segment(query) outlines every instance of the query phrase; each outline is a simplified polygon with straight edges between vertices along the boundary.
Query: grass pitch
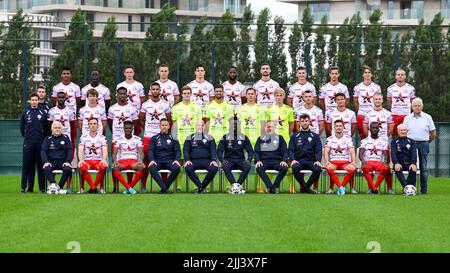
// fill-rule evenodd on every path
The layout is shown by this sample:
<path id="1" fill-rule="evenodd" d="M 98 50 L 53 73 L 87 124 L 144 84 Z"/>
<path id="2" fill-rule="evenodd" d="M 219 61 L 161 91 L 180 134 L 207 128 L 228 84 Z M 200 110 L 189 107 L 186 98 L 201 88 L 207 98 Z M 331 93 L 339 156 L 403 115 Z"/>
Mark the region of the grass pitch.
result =
<path id="1" fill-rule="evenodd" d="M 429 179 L 429 194 L 407 197 L 400 195 L 370 195 L 364 194 L 339 196 L 322 194 L 316 195 L 292 194 L 285 193 L 276 195 L 258 194 L 232 195 L 213 193 L 198 195 L 184 193 L 168 195 L 150 194 L 124 195 L 120 194 L 92 195 L 47 195 L 36 193 L 20 194 L 20 176 L 0 176 L 0 252 L 70 252 L 70 241 L 79 242 L 81 252 L 360 252 L 365 253 L 370 252 L 372 241 L 378 242 L 382 252 L 450 252 L 450 179 Z"/>

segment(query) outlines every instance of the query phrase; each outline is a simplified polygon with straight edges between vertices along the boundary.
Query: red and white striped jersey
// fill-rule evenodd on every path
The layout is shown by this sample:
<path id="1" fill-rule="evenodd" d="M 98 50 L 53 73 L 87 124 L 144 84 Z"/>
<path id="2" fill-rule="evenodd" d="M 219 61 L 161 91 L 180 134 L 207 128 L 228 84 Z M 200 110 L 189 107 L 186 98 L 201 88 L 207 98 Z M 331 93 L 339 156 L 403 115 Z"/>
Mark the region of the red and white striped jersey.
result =
<path id="1" fill-rule="evenodd" d="M 128 139 L 124 136 L 120 137 L 114 141 L 114 147 L 118 149 L 118 160 L 131 159 L 138 160 L 139 158 L 139 149 L 144 147 L 143 146 L 142 141 L 140 137 L 134 135 L 129 139 Z"/>
<path id="2" fill-rule="evenodd" d="M 360 148 L 364 148 L 364 153 L 363 157 L 365 161 L 375 161 L 382 162 L 383 158 L 383 152 L 388 150 L 388 142 L 384 139 L 380 138 L 374 139 L 372 137 L 368 137 L 364 139 L 361 142 Z"/>
<path id="3" fill-rule="evenodd" d="M 395 83 L 388 87 L 387 92 L 387 97 L 392 98 L 392 102 L 391 111 L 393 115 L 408 115 L 411 111 L 411 102 L 415 97 L 415 89 L 411 84 L 406 83 L 402 86 L 400 86 L 396 83 Z"/>
<path id="4" fill-rule="evenodd" d="M 192 102 L 201 106 L 203 111 L 205 110 L 205 106 L 210 102 L 210 97 L 214 97 L 214 87 L 212 84 L 205 80 L 201 83 L 195 80 L 194 80 L 187 84 L 192 90 L 191 100 Z"/>
<path id="5" fill-rule="evenodd" d="M 331 112 L 326 112 L 325 118 L 326 122 L 331 124 L 332 126 L 332 134 L 334 134 L 334 122 L 337 120 L 342 120 L 344 123 L 344 128 L 343 132 L 345 136 L 352 137 L 351 130 L 352 124 L 356 124 L 357 120 L 354 111 L 351 110 L 347 108 L 343 111 L 336 110 Z"/>
<path id="6" fill-rule="evenodd" d="M 133 121 L 138 119 L 138 113 L 136 110 L 136 108 L 129 103 L 126 105 L 122 106 L 117 103 L 116 103 L 109 108 L 108 115 L 108 119 L 112 119 L 112 138 L 113 140 L 122 136 L 124 136 L 124 130 L 123 123 L 128 120 Z"/>
<path id="7" fill-rule="evenodd" d="M 51 108 L 48 113 L 48 121 L 59 121 L 62 125 L 62 134 L 63 134 L 67 135 L 71 140 L 71 129 L 70 122 L 76 120 L 76 117 L 74 112 L 70 108 L 66 106 L 65 108 L 61 109 L 55 106 L 56 107 Z"/>
<path id="8" fill-rule="evenodd" d="M 304 83 L 306 84 L 301 84 L 298 82 L 294 83 L 289 89 L 289 93 L 288 97 L 292 99 L 293 99 L 293 105 L 292 105 L 294 109 L 295 110 L 299 109 L 304 104 L 302 96 L 303 96 L 304 91 L 309 90 L 312 92 L 313 97 L 317 97 L 316 89 L 314 85 L 309 82 Z"/>
<path id="9" fill-rule="evenodd" d="M 100 134 L 104 133 L 103 132 L 103 128 L 102 121 L 104 121 L 107 119 L 105 109 L 99 105 L 93 108 L 88 105 L 86 105 L 80 109 L 79 114 L 78 120 L 80 120 L 83 122 L 82 127 L 82 134 L 88 134 L 89 132 L 89 127 L 88 123 L 90 118 L 97 118 L 98 122 L 98 128 L 97 132 Z"/>
<path id="10" fill-rule="evenodd" d="M 166 114 L 171 112 L 171 109 L 168 103 L 160 99 L 157 103 L 149 99 L 142 105 L 141 112 L 146 115 L 145 122 L 145 128 L 144 137 L 151 137 L 155 135 L 160 133 L 160 121 L 162 118 L 166 118 Z"/>
<path id="11" fill-rule="evenodd" d="M 56 98 L 58 93 L 63 91 L 66 95 L 67 101 L 66 99 L 65 105 L 75 113 L 76 113 L 77 109 L 77 107 L 76 98 L 80 98 L 81 94 L 80 87 L 76 84 L 72 82 L 70 84 L 66 85 L 65 85 L 61 82 L 59 83 L 53 87 L 51 97 Z"/>
<path id="12" fill-rule="evenodd" d="M 234 84 L 229 83 L 229 81 L 227 81 L 223 83 L 222 84 L 224 88 L 224 100 L 229 104 L 234 106 L 238 106 L 242 105 L 242 102 L 241 97 L 245 96 L 245 86 L 238 81 Z"/>
<path id="13" fill-rule="evenodd" d="M 381 93 L 381 89 L 379 85 L 373 82 L 372 81 L 369 85 L 365 85 L 364 82 L 360 83 L 354 87 L 354 93 L 353 97 L 358 99 L 358 103 L 359 107 L 357 115 L 364 115 L 368 112 L 372 110 L 374 106 L 373 99 L 373 95 L 376 93 Z"/>
<path id="14" fill-rule="evenodd" d="M 387 141 L 388 139 L 388 125 L 393 124 L 393 120 L 391 112 L 383 108 L 383 109 L 378 111 L 374 109 L 365 114 L 364 121 L 364 123 L 368 125 L 370 129 L 370 124 L 374 122 L 378 123 L 380 131 L 379 132 L 379 136 Z M 369 137 L 371 134 L 369 129 L 369 131 Z"/>
<path id="15" fill-rule="evenodd" d="M 81 100 L 84 100 L 86 105 L 88 104 L 87 93 L 90 89 L 94 89 L 97 91 L 99 95 L 97 99 L 98 104 L 104 109 L 105 109 L 105 100 L 111 100 L 109 87 L 108 88 L 102 84 L 100 84 L 96 87 L 92 87 L 91 84 L 89 84 L 82 88 L 81 93 Z"/>
<path id="16" fill-rule="evenodd" d="M 92 137 L 88 132 L 86 135 L 81 136 L 79 145 L 83 147 L 83 152 L 84 160 L 102 160 L 103 158 L 103 154 L 102 147 L 107 146 L 107 142 L 105 137 L 101 133 L 97 133 L 96 137 Z"/>
<path id="17" fill-rule="evenodd" d="M 279 83 L 273 80 L 274 79 L 270 79 L 267 81 L 260 80 L 255 83 L 253 87 L 256 91 L 257 95 L 257 102 L 260 106 L 267 107 L 271 107 L 275 101 L 275 97 L 274 93 L 275 89 L 279 88 Z"/>
<path id="18" fill-rule="evenodd" d="M 175 96 L 180 95 L 179 89 L 177 84 L 173 81 L 169 79 L 168 81 L 163 82 L 159 80 L 155 81 L 160 84 L 160 98 L 169 105 L 170 108 L 172 108 L 174 104 L 175 98 Z M 149 91 L 149 98 L 150 96 L 151 95 Z"/>
<path id="19" fill-rule="evenodd" d="M 311 123 L 310 124 L 310 130 L 318 135 L 320 131 L 319 128 L 319 123 L 320 121 L 324 121 L 324 116 L 321 108 L 318 107 L 314 105 L 314 106 L 308 109 L 304 105 L 299 108 L 299 109 L 295 110 L 295 120 L 299 120 L 300 115 L 304 114 L 308 114 L 310 118 Z"/>
<path id="20" fill-rule="evenodd" d="M 332 136 L 328 137 L 325 146 L 326 147 L 330 148 L 329 157 L 330 162 L 337 161 L 346 161 L 351 162 L 350 148 L 354 148 L 354 146 L 351 138 L 346 136 L 345 135 L 340 138 L 338 138 L 333 134 Z"/>
<path id="21" fill-rule="evenodd" d="M 131 105 L 136 108 L 137 111 L 140 111 L 141 106 L 141 102 L 140 97 L 144 97 L 145 96 L 144 92 L 144 88 L 142 84 L 141 83 L 137 81 L 133 81 L 132 83 L 127 83 L 125 80 L 117 85 L 116 90 L 120 87 L 125 87 L 127 90 L 128 100 Z"/>
<path id="22" fill-rule="evenodd" d="M 334 85 L 332 85 L 329 81 L 328 83 L 321 87 L 319 93 L 320 93 L 319 98 L 324 100 L 325 105 L 326 113 L 331 112 L 337 109 L 337 105 L 335 99 L 335 95 L 339 93 L 343 93 L 344 94 L 346 99 L 350 99 L 349 92 L 347 86 L 339 82 L 338 84 Z"/>

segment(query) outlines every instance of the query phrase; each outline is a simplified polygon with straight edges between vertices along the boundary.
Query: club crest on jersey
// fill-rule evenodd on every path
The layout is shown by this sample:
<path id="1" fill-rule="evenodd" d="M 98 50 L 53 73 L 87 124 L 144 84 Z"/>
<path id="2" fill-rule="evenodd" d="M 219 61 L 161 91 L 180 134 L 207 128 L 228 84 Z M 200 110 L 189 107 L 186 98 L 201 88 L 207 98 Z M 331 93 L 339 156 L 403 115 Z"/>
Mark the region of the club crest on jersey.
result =
<path id="1" fill-rule="evenodd" d="M 42 117 L 40 114 L 36 116 L 38 117 L 37 118 L 40 120 Z"/>
<path id="2" fill-rule="evenodd" d="M 312 142 L 312 138 L 310 137 L 308 137 L 308 141 L 311 142 Z"/>
<path id="3" fill-rule="evenodd" d="M 274 141 L 273 139 L 273 143 L 276 144 L 279 142 L 275 139 Z"/>
<path id="4" fill-rule="evenodd" d="M 171 140 L 169 139 L 167 139 L 167 144 L 171 144 Z"/>
<path id="5" fill-rule="evenodd" d="M 401 147 L 400 144 L 397 144 L 397 151 L 400 152 L 401 151 Z M 407 148 L 409 149 L 408 145 L 409 145 L 408 143 Z"/>
<path id="6" fill-rule="evenodd" d="M 61 141 L 60 144 L 63 145 L 65 144 L 65 141 Z"/>
<path id="7" fill-rule="evenodd" d="M 55 149 L 55 144 L 52 142 L 50 142 L 49 147 L 49 149 Z"/>
<path id="8" fill-rule="evenodd" d="M 238 143 L 240 146 L 242 143 L 242 141 L 239 140 Z"/>
<path id="9" fill-rule="evenodd" d="M 202 141 L 205 145 L 207 143 L 207 139 L 204 138 Z"/>
<path id="10" fill-rule="evenodd" d="M 408 150 L 410 149 L 411 145 L 409 144 L 406 145 L 406 146 Z"/>

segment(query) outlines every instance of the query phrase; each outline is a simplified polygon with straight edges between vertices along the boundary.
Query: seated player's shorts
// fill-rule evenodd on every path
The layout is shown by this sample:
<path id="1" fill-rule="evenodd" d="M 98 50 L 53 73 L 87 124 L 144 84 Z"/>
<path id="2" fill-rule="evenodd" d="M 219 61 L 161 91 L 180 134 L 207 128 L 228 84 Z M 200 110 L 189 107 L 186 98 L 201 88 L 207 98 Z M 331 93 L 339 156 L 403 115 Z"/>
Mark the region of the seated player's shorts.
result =
<path id="1" fill-rule="evenodd" d="M 336 168 L 336 170 L 345 170 L 346 167 L 350 164 L 351 164 L 351 162 L 345 161 L 330 161 L 330 163 L 332 163 Z"/>
<path id="2" fill-rule="evenodd" d="M 367 161 L 366 164 L 366 166 L 362 168 L 363 172 L 366 170 L 369 171 L 376 171 L 383 170 L 383 169 L 387 171 L 389 168 L 384 165 L 383 162 L 377 161 Z"/>
<path id="3" fill-rule="evenodd" d="M 121 159 L 123 160 L 118 160 L 118 162 L 123 169 L 124 170 L 131 170 L 133 165 L 139 162 L 135 159 Z"/>
<path id="4" fill-rule="evenodd" d="M 87 165 L 87 169 L 90 170 L 100 170 L 101 166 L 102 166 L 101 164 L 101 160 L 85 160 L 85 164 Z"/>

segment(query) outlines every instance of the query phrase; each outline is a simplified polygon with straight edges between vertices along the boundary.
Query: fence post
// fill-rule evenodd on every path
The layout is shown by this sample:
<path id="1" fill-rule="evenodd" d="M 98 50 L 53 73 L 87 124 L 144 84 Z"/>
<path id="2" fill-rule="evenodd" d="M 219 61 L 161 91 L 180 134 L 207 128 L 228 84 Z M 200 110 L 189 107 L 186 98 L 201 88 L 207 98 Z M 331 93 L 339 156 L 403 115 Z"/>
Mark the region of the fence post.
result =
<path id="1" fill-rule="evenodd" d="M 180 55 L 180 24 L 181 23 L 177 22 L 176 45 L 176 81 L 179 86 L 180 82 L 180 60 L 181 56 Z"/>
<path id="2" fill-rule="evenodd" d="M 439 166 L 438 165 L 440 161 L 439 160 L 439 137 L 436 137 L 435 140 L 435 147 L 434 151 L 435 155 L 435 177 L 438 177 Z M 436 136 L 439 136 L 439 130 L 440 124 L 439 122 L 435 124 L 436 130 Z"/>
<path id="3" fill-rule="evenodd" d="M 87 76 L 88 52 L 88 37 L 87 33 L 88 29 L 88 24 L 86 21 L 84 24 L 84 30 L 83 49 L 83 65 L 84 63 L 83 72 L 83 84 L 86 85 L 87 83 Z"/>
<path id="4" fill-rule="evenodd" d="M 120 40 L 117 44 L 117 61 L 116 78 L 116 85 L 120 83 L 121 73 L 121 51 L 122 43 Z"/>
<path id="5" fill-rule="evenodd" d="M 361 42 L 360 36 L 361 34 L 360 26 L 357 27 L 356 38 L 356 46 L 355 59 L 356 57 L 355 64 L 355 81 L 358 82 L 359 82 L 360 74 L 360 65 L 361 67 L 360 60 Z"/>
<path id="6" fill-rule="evenodd" d="M 268 63 L 268 51 L 269 35 L 269 27 L 267 23 L 266 23 L 265 27 L 264 50 L 264 57 L 265 63 Z"/>
<path id="7" fill-rule="evenodd" d="M 23 39 L 22 42 L 22 49 L 23 73 L 23 108 L 25 109 L 27 101 L 27 46 L 25 41 Z"/>
<path id="8" fill-rule="evenodd" d="M 400 55 L 398 42 L 396 42 L 395 47 L 396 60 L 395 65 L 395 72 L 400 66 Z"/>
<path id="9" fill-rule="evenodd" d="M 211 65 L 210 72 L 211 70 L 210 81 L 214 86 L 215 78 L 215 45 L 215 41 L 212 41 L 211 44 L 210 48 L 211 58 Z"/>
<path id="10" fill-rule="evenodd" d="M 309 80 L 310 78 L 311 71 L 310 58 L 310 42 L 307 42 L 305 49 L 305 63 L 307 75 L 306 74 L 306 79 Z"/>

